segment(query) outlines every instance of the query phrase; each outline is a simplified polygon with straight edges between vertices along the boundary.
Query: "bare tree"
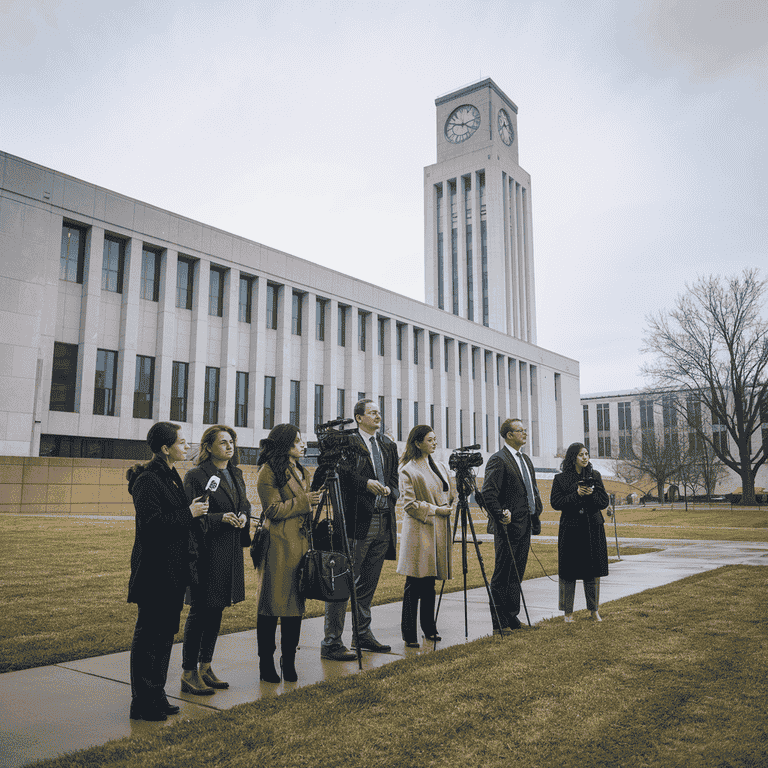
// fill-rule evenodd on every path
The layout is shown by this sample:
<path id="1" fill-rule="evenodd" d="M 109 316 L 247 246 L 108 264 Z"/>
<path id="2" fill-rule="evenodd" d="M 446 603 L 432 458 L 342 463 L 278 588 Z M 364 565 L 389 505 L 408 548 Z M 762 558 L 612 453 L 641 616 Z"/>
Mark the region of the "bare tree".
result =
<path id="1" fill-rule="evenodd" d="M 648 317 L 643 352 L 655 355 L 655 361 L 643 367 L 643 374 L 651 378 L 657 386 L 679 390 L 695 396 L 727 430 L 731 441 L 713 442 L 712 436 L 702 432 L 702 437 L 722 463 L 739 474 L 742 480 L 742 504 L 755 505 L 755 475 L 767 458 L 762 440 L 752 442 L 753 435 L 761 429 L 761 403 L 768 402 L 768 382 L 765 377 L 768 364 L 768 323 L 761 318 L 762 300 L 768 282 L 759 279 L 757 269 L 748 270 L 725 280 L 715 276 L 700 279 L 679 297 L 674 309 Z"/>
<path id="2" fill-rule="evenodd" d="M 669 434 L 659 434 L 654 429 L 637 430 L 632 438 L 636 436 L 640 439 L 632 442 L 641 442 L 641 450 L 634 450 L 632 454 L 617 460 L 616 473 L 621 478 L 634 478 L 631 482 L 635 482 L 643 476 L 648 476 L 656 483 L 659 501 L 663 503 L 664 495 L 664 484 L 678 473 L 685 452 L 681 453 L 681 445 L 679 440 L 669 438 Z"/>

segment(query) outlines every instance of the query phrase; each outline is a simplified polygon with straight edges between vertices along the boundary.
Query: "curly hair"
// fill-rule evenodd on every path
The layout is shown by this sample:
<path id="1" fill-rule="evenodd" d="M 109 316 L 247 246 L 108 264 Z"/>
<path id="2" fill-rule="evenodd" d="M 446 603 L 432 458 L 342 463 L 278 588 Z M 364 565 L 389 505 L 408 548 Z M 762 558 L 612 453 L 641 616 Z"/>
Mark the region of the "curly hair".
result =
<path id="1" fill-rule="evenodd" d="M 289 459 L 288 452 L 295 442 L 296 438 L 300 433 L 298 427 L 288 422 L 274 426 L 268 436 L 260 442 L 260 453 L 257 463 L 258 467 L 268 463 L 272 471 L 278 488 L 282 488 L 287 482 L 287 470 L 289 466 Z M 306 472 L 297 460 L 297 466 L 303 477 Z"/>

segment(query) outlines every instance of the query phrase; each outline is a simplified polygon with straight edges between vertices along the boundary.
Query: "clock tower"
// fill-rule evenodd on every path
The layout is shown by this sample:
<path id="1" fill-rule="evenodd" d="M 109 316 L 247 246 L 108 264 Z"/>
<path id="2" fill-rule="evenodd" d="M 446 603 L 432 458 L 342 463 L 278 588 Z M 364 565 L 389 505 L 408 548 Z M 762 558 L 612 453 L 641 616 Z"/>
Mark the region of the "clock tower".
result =
<path id="1" fill-rule="evenodd" d="M 437 163 L 425 168 L 425 243 L 426 303 L 530 343 L 536 344 L 534 272 L 532 251 L 530 177 L 518 164 L 517 106 L 488 78 L 437 98 Z"/>

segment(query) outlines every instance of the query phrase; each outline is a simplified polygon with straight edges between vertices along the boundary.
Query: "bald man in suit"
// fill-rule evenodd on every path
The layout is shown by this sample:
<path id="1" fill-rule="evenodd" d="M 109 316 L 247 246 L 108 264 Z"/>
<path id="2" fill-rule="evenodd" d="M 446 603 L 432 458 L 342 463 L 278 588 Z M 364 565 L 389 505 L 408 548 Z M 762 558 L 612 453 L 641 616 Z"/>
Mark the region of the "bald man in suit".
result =
<path id="1" fill-rule="evenodd" d="M 491 610 L 494 632 L 518 629 L 522 626 L 518 616 L 520 609 L 520 582 L 525 572 L 531 535 L 538 535 L 541 530 L 540 516 L 542 506 L 532 462 L 521 450 L 527 439 L 527 432 L 520 419 L 507 419 L 501 424 L 500 433 L 506 444 L 487 461 L 482 493 L 488 516 L 488 532 L 494 534 L 495 565 L 491 583 L 491 592 L 497 611 Z"/>

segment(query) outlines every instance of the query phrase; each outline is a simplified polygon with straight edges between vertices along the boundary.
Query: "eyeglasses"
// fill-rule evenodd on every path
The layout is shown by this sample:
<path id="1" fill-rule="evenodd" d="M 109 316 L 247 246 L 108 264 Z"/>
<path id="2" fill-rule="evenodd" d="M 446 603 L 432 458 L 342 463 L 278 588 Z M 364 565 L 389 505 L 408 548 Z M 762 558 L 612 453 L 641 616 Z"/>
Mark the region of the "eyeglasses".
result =
<path id="1" fill-rule="evenodd" d="M 522 433 L 527 433 L 527 430 L 525 429 L 514 429 L 509 431 L 513 432 Z"/>

